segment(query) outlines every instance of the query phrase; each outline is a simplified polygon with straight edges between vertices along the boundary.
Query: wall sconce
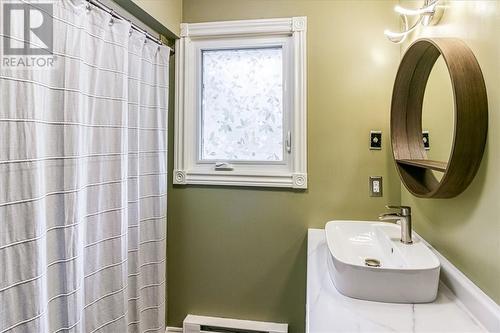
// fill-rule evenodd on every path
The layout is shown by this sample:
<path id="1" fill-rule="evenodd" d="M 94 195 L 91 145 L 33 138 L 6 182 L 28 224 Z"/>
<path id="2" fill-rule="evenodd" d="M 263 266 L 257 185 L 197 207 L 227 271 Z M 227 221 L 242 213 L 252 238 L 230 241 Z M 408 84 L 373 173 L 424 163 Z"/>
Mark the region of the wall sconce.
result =
<path id="1" fill-rule="evenodd" d="M 400 32 L 395 32 L 388 30 L 383 31 L 385 35 L 392 43 L 402 43 L 412 31 L 413 31 L 421 24 L 425 26 L 437 23 L 442 15 L 442 6 L 437 7 L 439 0 L 425 0 L 423 8 L 417 9 L 409 9 L 399 6 L 400 5 L 395 6 L 394 11 L 399 14 L 402 20 L 403 24 L 404 31 Z M 410 28 L 408 21 L 408 17 L 414 17 L 417 16 L 418 18 L 414 24 Z"/>

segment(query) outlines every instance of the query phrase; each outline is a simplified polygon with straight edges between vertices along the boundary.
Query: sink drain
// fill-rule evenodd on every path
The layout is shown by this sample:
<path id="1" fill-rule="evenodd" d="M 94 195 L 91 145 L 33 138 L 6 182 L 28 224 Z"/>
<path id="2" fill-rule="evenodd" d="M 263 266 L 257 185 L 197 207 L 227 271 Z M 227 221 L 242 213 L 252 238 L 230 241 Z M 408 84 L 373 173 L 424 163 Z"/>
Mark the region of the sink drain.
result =
<path id="1" fill-rule="evenodd" d="M 381 265 L 380 261 L 376 259 L 370 258 L 366 258 L 365 261 L 365 265 L 371 267 L 380 267 Z"/>

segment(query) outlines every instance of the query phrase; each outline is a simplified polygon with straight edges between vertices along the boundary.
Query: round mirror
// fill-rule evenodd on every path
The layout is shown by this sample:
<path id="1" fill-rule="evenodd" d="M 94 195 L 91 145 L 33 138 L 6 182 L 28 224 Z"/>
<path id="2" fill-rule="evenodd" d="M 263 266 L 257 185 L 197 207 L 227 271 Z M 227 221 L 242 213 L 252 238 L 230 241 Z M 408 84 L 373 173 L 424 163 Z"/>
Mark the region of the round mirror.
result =
<path id="1" fill-rule="evenodd" d="M 391 107 L 391 140 L 394 158 L 398 172 L 405 186 L 413 195 L 424 198 L 452 198 L 463 192 L 472 181 L 479 167 L 485 147 L 488 123 L 488 107 L 486 89 L 480 67 L 473 53 L 463 41 L 453 38 L 438 38 L 434 39 L 420 39 L 411 44 L 402 58 L 394 84 Z M 423 129 L 429 130 L 430 149 L 426 151 L 423 140 Z"/>
<path id="2" fill-rule="evenodd" d="M 427 155 L 427 159 L 437 161 L 448 162 L 452 150 L 454 130 L 454 106 L 453 89 L 450 76 L 445 62 L 442 56 L 439 56 L 431 71 L 425 90 L 424 98 L 422 108 L 422 125 L 424 146 Z M 432 170 L 432 174 L 440 181 L 445 173 Z"/>

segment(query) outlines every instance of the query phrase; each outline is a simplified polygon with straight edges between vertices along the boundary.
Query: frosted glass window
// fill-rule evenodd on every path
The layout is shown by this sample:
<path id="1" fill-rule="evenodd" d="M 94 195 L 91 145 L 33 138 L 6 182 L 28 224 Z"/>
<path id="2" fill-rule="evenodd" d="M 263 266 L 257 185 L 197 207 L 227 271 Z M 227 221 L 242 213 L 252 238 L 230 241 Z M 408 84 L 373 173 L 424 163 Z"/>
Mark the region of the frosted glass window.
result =
<path id="1" fill-rule="evenodd" d="M 306 52 L 307 17 L 289 17 L 278 19 L 273 19 L 183 24 L 183 31 L 176 55 L 176 97 L 173 183 L 179 185 L 193 184 L 200 185 L 272 187 L 306 189 L 307 185 L 307 60 Z"/>
<path id="2" fill-rule="evenodd" d="M 237 49 L 223 50 L 202 50 L 202 81 L 201 160 L 256 161 L 282 161 L 284 136 L 283 129 L 283 54 L 281 47 L 274 48 Z"/>

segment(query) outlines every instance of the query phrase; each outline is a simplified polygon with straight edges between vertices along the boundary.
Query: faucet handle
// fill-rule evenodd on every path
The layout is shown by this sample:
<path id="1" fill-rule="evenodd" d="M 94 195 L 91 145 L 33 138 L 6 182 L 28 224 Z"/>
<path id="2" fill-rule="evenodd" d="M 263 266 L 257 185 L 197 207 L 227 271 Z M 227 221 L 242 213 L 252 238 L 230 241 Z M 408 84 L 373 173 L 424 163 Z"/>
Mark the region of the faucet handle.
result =
<path id="1" fill-rule="evenodd" d="M 401 215 L 406 216 L 411 215 L 411 208 L 410 206 L 392 205 L 386 205 L 386 208 L 389 209 L 396 209 L 400 210 Z"/>

